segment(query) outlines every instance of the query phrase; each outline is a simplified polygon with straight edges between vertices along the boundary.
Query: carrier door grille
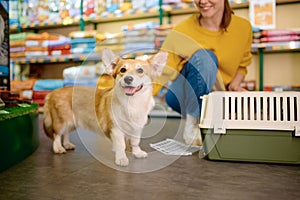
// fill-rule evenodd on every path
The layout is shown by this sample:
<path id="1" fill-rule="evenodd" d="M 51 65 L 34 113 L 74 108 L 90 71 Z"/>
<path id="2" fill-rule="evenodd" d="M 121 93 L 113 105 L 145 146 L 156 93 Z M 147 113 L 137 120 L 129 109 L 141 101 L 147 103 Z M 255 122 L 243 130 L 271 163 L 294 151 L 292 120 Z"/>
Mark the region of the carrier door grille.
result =
<path id="1" fill-rule="evenodd" d="M 274 96 L 273 97 L 259 96 L 232 96 L 230 97 L 226 96 L 222 98 L 222 114 L 223 120 L 244 120 L 267 121 L 284 121 L 288 122 L 289 121 L 294 122 L 299 120 L 299 115 L 298 111 L 299 101 L 298 97 Z"/>

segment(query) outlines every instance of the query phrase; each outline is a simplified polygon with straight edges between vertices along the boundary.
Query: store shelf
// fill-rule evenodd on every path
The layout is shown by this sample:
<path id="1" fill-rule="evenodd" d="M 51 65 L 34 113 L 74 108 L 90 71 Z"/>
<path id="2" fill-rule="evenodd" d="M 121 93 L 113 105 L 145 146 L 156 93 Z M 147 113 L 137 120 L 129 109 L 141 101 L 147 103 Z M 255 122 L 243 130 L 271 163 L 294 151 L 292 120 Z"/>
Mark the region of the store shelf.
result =
<path id="1" fill-rule="evenodd" d="M 11 59 L 14 63 L 19 64 L 42 63 L 47 63 L 68 62 L 72 62 L 95 61 L 100 61 L 101 59 L 100 53 L 91 53 L 89 54 L 74 54 L 58 56 L 46 56 L 27 58 L 13 58 Z M 258 53 L 258 50 L 261 49 L 265 52 L 270 53 L 283 52 L 300 51 L 300 41 L 292 41 L 290 42 L 282 42 L 262 43 L 252 44 L 252 53 Z M 120 52 L 118 53 L 121 57 L 126 58 L 133 58 L 139 56 L 147 55 L 156 53 L 158 51 L 156 50 L 144 50 L 146 51 L 128 52 Z"/>
<path id="2" fill-rule="evenodd" d="M 19 26 L 14 24 L 15 25 L 10 25 L 10 31 L 13 32 L 17 32 L 19 28 L 24 30 L 28 30 L 45 29 L 58 28 L 70 26 L 79 26 L 80 22 L 80 19 L 72 18 L 74 19 L 66 20 L 62 20 L 46 22 L 34 22 L 27 24 L 23 24 Z"/>
<path id="3" fill-rule="evenodd" d="M 159 9 L 157 8 L 151 8 L 153 9 L 141 10 L 130 10 L 123 13 L 109 13 L 105 12 L 103 13 L 99 16 L 94 19 L 91 19 L 87 20 L 88 22 L 93 23 L 97 23 L 95 24 L 102 23 L 106 23 L 123 21 L 139 19 L 155 18 L 159 17 Z"/>
<path id="4" fill-rule="evenodd" d="M 89 16 L 85 16 L 82 18 L 85 24 L 92 24 L 107 23 L 123 21 L 139 19 L 156 18 L 158 18 L 160 14 L 159 11 L 158 7 L 156 8 L 136 10 L 131 10 L 123 12 L 112 12 L 114 13 L 104 12 L 99 16 L 93 15 Z M 23 24 L 19 26 L 17 25 L 12 25 L 10 26 L 10 30 L 11 32 L 15 32 L 19 30 L 19 28 L 25 30 L 34 30 L 45 29 L 58 28 L 72 26 L 76 26 L 80 25 L 80 22 L 81 18 L 79 17 L 77 18 L 71 18 L 63 20 L 60 20 L 48 22 L 35 22 L 27 24 Z"/>
<path id="5" fill-rule="evenodd" d="M 252 50 L 253 52 L 257 52 L 259 49 L 263 49 L 265 53 L 266 52 L 283 52 L 300 51 L 300 41 L 292 41 L 288 42 L 276 42 L 262 43 L 252 44 Z"/>
<path id="6" fill-rule="evenodd" d="M 74 62 L 95 61 L 97 62 L 101 60 L 101 56 L 100 53 L 91 53 L 89 54 L 75 54 L 56 56 L 42 56 L 34 57 L 26 58 L 28 57 L 20 58 L 12 58 L 11 61 L 12 61 L 16 64 L 24 64 L 45 63 L 53 63 Z M 146 51 L 126 52 L 120 52 L 117 54 L 123 58 L 133 58 L 138 56 L 149 55 L 153 54 L 157 52 L 157 50 L 144 50 Z"/>
<path id="7" fill-rule="evenodd" d="M 252 44 L 252 53 L 258 54 L 259 60 L 259 90 L 262 91 L 264 90 L 264 54 L 267 53 L 283 53 L 300 52 L 300 41 L 292 41 L 290 42 L 276 42 L 262 43 Z"/>
<path id="8" fill-rule="evenodd" d="M 56 56 L 44 56 L 34 57 L 26 58 L 28 57 L 20 58 L 12 58 L 11 61 L 12 61 L 16 64 L 24 64 L 43 63 L 51 63 L 68 62 L 72 62 L 91 61 L 98 61 L 101 59 L 100 54 L 93 53 L 91 54 L 75 54 Z"/>
<path id="9" fill-rule="evenodd" d="M 296 3 L 300 2 L 300 0 L 277 0 L 276 3 L 277 4 L 283 4 Z"/>
<path id="10" fill-rule="evenodd" d="M 114 13 L 104 12 L 98 16 L 84 16 L 83 19 L 84 23 L 88 24 L 90 23 L 95 24 L 116 22 L 130 20 L 140 19 L 155 18 L 160 16 L 159 7 L 153 7 L 155 8 L 136 10 L 130 10 L 123 12 L 112 12 Z M 28 30 L 48 29 L 55 28 L 70 26 L 76 26 L 80 25 L 81 18 L 79 17 L 77 18 L 69 19 L 53 21 L 49 22 L 37 22 L 26 24 L 21 24 L 20 26 L 16 25 L 11 25 L 10 28 L 11 32 L 15 32 L 19 30 L 19 29 Z M 198 12 L 193 3 L 187 3 L 177 7 L 171 6 L 163 6 L 162 8 L 163 14 L 169 16 L 174 15 L 178 15 L 189 14 Z M 245 2 L 241 3 L 232 3 L 231 6 L 234 9 L 248 8 L 250 2 Z M 277 0 L 275 4 L 280 4 L 299 3 L 300 0 Z"/>
<path id="11" fill-rule="evenodd" d="M 168 14 L 171 15 L 178 15 L 189 14 L 198 12 L 198 10 L 199 9 L 195 8 L 194 3 L 193 5 L 192 3 L 187 6 L 181 7 L 175 7 L 168 11 Z M 249 3 L 245 2 L 247 3 L 235 3 L 231 4 L 232 9 L 234 9 L 247 8 L 249 5 Z"/>

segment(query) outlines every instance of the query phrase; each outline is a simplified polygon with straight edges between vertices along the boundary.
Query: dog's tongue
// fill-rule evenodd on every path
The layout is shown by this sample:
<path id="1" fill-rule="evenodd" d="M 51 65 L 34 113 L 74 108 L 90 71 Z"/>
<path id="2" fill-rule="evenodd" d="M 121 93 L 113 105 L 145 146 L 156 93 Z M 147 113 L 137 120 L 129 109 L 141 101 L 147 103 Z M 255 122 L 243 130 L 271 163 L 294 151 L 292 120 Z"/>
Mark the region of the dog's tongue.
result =
<path id="1" fill-rule="evenodd" d="M 124 87 L 125 94 L 129 96 L 133 96 L 135 93 L 141 89 L 141 86 L 135 87 L 131 87 L 127 86 L 129 87 Z"/>

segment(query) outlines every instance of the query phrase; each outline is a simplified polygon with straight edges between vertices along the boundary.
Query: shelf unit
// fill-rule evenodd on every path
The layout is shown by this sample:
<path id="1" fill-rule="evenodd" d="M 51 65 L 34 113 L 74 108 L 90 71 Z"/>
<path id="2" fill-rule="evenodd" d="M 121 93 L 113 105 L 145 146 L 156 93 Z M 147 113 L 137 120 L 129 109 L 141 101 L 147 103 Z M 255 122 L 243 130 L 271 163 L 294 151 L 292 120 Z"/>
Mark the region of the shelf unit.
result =
<path id="1" fill-rule="evenodd" d="M 264 90 L 264 54 L 267 53 L 285 53 L 296 52 L 300 52 L 300 41 L 293 41 L 291 42 L 281 42 L 263 43 L 253 44 L 252 47 L 252 53 L 258 53 L 259 59 L 259 90 L 262 91 Z"/>
<path id="2" fill-rule="evenodd" d="M 70 26 L 77 26 L 81 25 L 94 24 L 109 23 L 119 21 L 125 21 L 137 19 L 141 19 L 154 18 L 159 17 L 162 25 L 163 17 L 168 16 L 189 14 L 197 12 L 197 10 L 192 3 L 184 4 L 179 7 L 166 6 L 162 5 L 162 0 L 159 0 L 159 7 L 152 8 L 145 10 L 134 10 L 126 11 L 122 13 L 114 14 L 116 13 L 109 13 L 105 12 L 99 16 L 87 17 L 82 15 L 81 17 L 72 19 L 72 22 L 64 22 L 63 20 L 59 20 L 45 23 L 44 22 L 40 23 L 36 22 L 27 24 L 14 25 L 10 27 L 11 32 L 15 32 L 23 30 L 35 30 L 55 28 Z M 247 8 L 249 5 L 249 3 L 234 3 L 230 6 L 234 9 Z M 277 0 L 277 4 L 291 3 L 298 2 L 300 0 Z M 84 27 L 80 29 L 84 29 Z"/>
<path id="3" fill-rule="evenodd" d="M 80 18 L 73 19 L 72 23 L 65 24 L 62 20 L 58 21 L 49 23 L 41 23 L 23 24 L 19 26 L 11 26 L 11 32 L 14 32 L 22 30 L 32 30 L 36 31 L 46 29 L 65 27 L 72 26 L 80 26 L 80 30 L 84 30 L 85 26 L 89 24 L 94 24 L 94 29 L 96 29 L 98 24 L 106 23 L 110 23 L 122 21 L 128 21 L 132 20 L 141 19 L 159 18 L 160 24 L 163 24 L 163 18 L 167 17 L 169 23 L 171 23 L 171 16 L 190 14 L 197 12 L 197 10 L 193 4 L 185 4 L 181 7 L 162 6 L 162 0 L 160 0 L 157 8 L 146 10 L 133 11 L 133 10 L 127 12 L 115 14 L 113 13 L 105 13 L 100 16 L 96 17 L 84 17 L 81 9 L 81 14 Z M 270 43 L 257 44 L 253 44 L 252 52 L 259 55 L 259 90 L 263 90 L 263 86 L 264 56 L 265 53 L 276 53 L 289 52 L 293 51 L 298 52 L 300 51 L 299 45 L 293 46 L 292 43 L 287 43 L 283 42 L 274 44 Z M 43 63 L 70 62 L 81 62 L 86 60 L 88 61 L 92 60 L 93 61 L 100 60 L 100 55 L 95 55 L 77 54 L 75 55 L 38 57 L 36 58 L 18 58 L 12 59 L 15 63 L 20 64 Z M 231 4 L 233 9 L 241 9 L 250 7 L 247 1 L 246 3 L 235 3 Z M 299 3 L 300 0 L 277 0 L 276 5 Z M 128 57 L 143 54 L 140 52 L 133 55 L 123 55 L 123 57 Z"/>

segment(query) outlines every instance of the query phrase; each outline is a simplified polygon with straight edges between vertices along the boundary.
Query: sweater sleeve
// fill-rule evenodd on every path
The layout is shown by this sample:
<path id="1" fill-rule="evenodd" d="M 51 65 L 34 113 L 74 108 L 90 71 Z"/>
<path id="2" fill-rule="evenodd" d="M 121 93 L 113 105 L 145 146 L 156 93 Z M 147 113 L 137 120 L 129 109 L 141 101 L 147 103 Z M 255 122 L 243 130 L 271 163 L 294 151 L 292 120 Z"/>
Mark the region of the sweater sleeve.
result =
<path id="1" fill-rule="evenodd" d="M 153 95 L 157 95 L 160 90 L 168 81 L 174 81 L 182 69 L 184 65 L 189 59 L 193 54 L 193 53 L 201 48 L 198 43 L 187 35 L 183 33 L 174 30 L 170 32 L 170 33 L 165 40 L 161 48 L 161 50 L 167 51 L 168 53 L 168 59 L 167 66 L 165 67 L 163 72 L 161 76 L 157 78 L 154 82 L 154 86 Z"/>
<path id="2" fill-rule="evenodd" d="M 243 74 L 241 75 L 246 75 L 247 73 L 247 65 L 248 67 L 251 63 L 252 59 L 252 55 L 251 51 L 252 47 L 252 31 L 251 26 L 249 23 L 247 34 L 248 32 L 248 36 L 247 45 L 246 43 L 245 49 L 242 60 L 241 61 L 238 69 L 238 73 Z"/>

